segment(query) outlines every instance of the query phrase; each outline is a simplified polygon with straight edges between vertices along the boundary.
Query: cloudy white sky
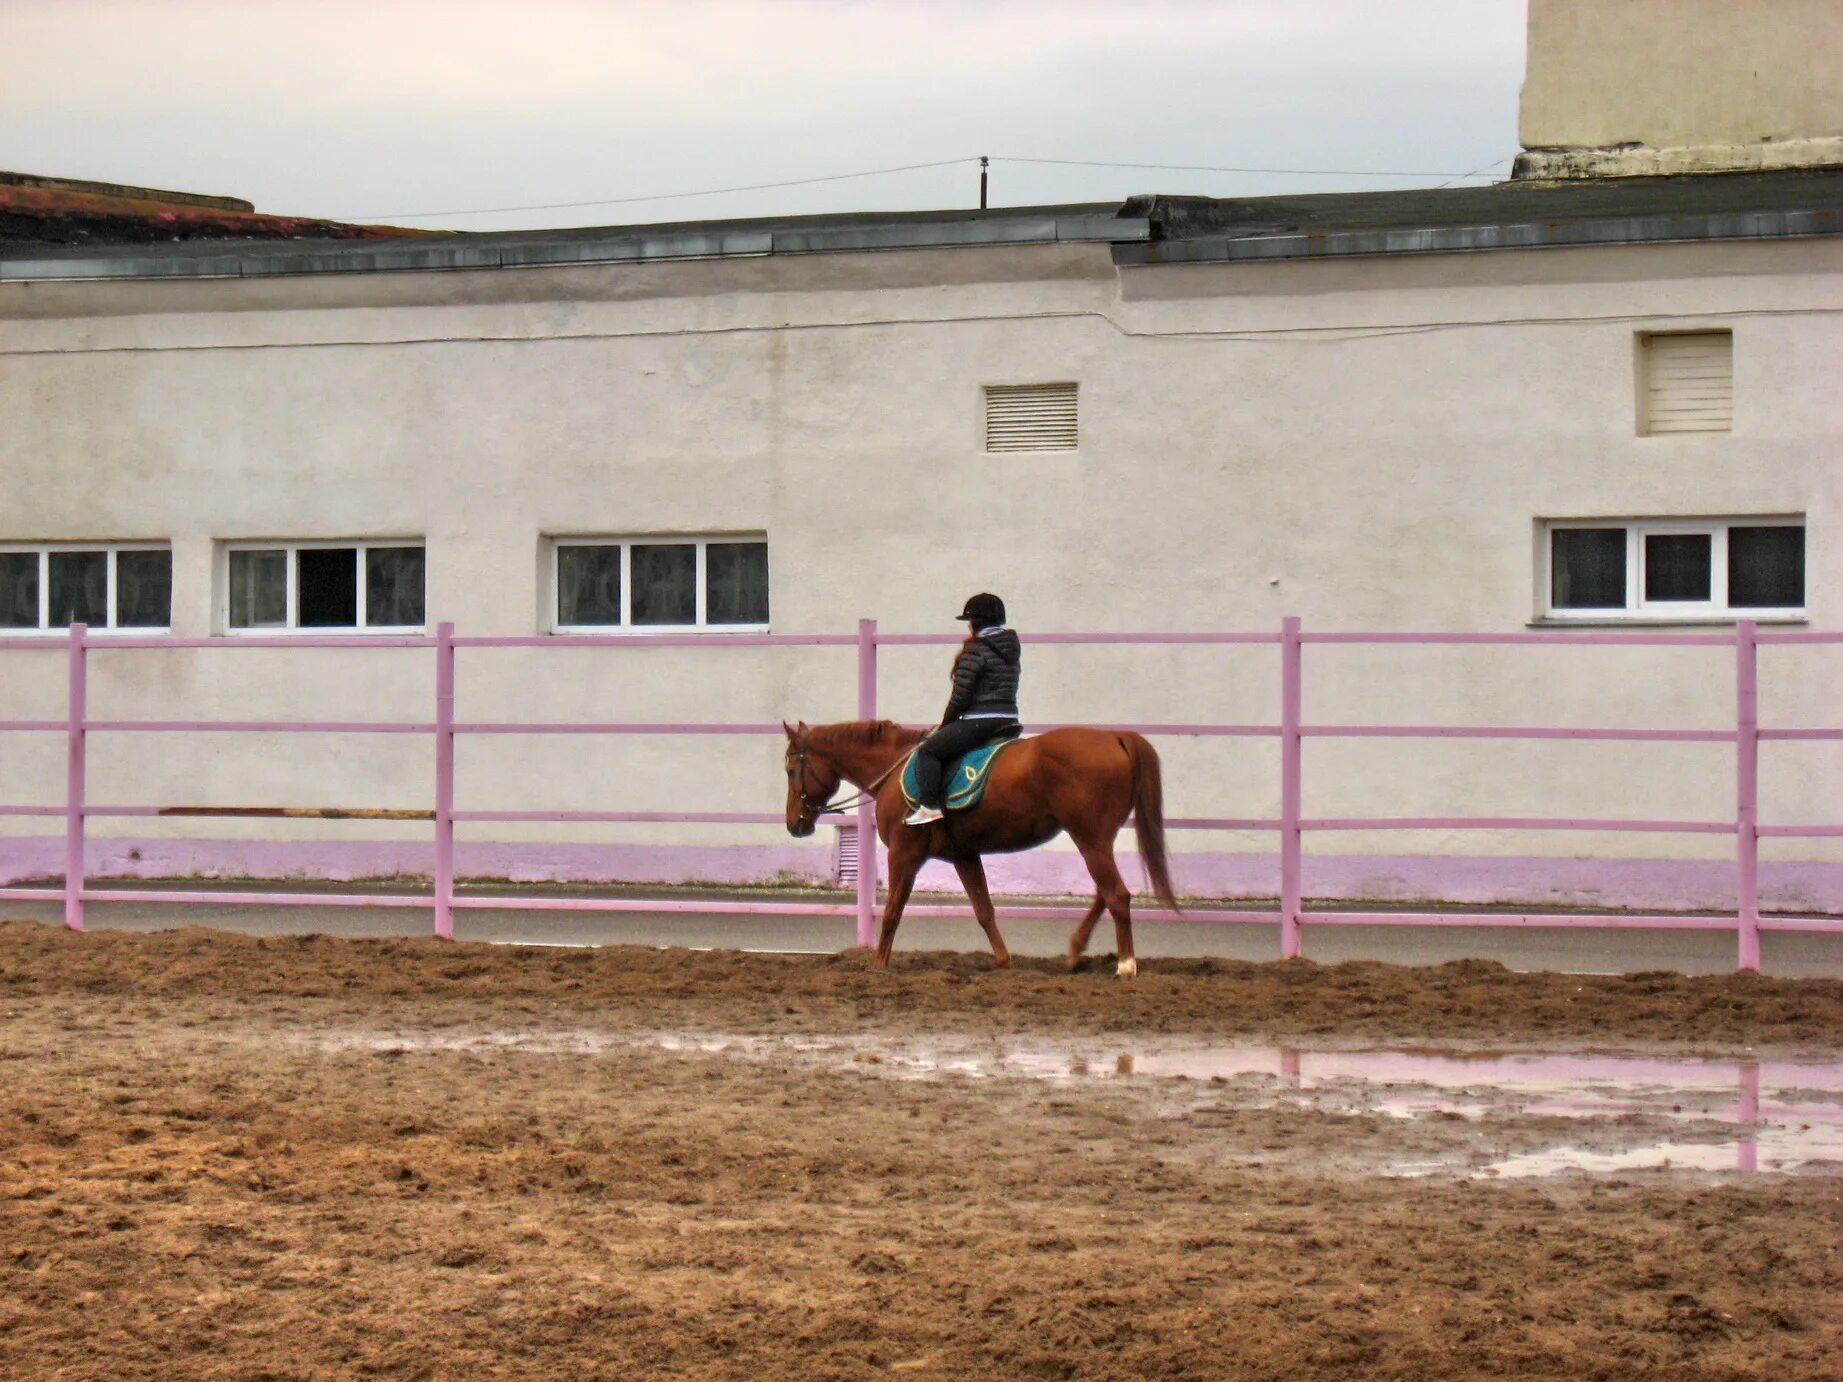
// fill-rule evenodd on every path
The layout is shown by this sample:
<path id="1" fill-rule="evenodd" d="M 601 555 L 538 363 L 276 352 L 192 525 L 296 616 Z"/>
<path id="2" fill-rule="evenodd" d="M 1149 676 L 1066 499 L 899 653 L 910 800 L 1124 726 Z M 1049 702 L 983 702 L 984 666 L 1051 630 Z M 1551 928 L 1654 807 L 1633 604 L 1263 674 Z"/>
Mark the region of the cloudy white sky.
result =
<path id="1" fill-rule="evenodd" d="M 1501 174 L 1515 150 L 1526 0 L 521 0 L 0 0 L 0 169 L 242 196 L 266 211 L 466 229 L 607 224 L 864 209 L 976 205 L 974 164 L 690 198 L 642 198 L 993 155 L 993 205 L 1110 200 L 1147 190 L 1232 195 L 1430 185 L 1475 169 Z M 1019 163 L 1018 158 L 1338 171 L 1324 177 Z M 414 214 L 606 200 L 604 205 L 438 216 Z"/>

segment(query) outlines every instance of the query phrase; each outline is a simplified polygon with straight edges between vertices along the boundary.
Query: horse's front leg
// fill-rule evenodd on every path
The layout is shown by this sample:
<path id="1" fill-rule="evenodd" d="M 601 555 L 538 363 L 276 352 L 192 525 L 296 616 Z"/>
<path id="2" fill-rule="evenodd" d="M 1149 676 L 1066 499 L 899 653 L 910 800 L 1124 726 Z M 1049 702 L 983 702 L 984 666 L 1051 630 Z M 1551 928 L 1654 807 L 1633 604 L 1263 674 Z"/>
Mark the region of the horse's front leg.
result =
<path id="1" fill-rule="evenodd" d="M 906 837 L 898 835 L 888 850 L 887 863 L 889 877 L 886 903 L 873 964 L 880 969 L 888 965 L 903 911 L 910 896 L 920 867 L 925 856 L 924 851 L 910 844 Z"/>
<path id="2" fill-rule="evenodd" d="M 963 859 L 956 859 L 954 865 L 971 902 L 977 919 L 985 933 L 992 948 L 996 967 L 1007 967 L 1010 961 L 1010 955 L 996 924 L 995 911 L 990 896 L 982 860 L 977 854 Z"/>

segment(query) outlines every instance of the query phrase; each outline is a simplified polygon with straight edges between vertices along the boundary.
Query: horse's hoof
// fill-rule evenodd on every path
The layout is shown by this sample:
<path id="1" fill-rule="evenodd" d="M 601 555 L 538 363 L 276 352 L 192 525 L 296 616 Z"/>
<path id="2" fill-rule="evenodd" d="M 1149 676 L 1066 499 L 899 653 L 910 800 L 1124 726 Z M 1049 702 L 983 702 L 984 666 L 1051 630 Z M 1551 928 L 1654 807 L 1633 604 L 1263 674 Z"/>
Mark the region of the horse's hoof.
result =
<path id="1" fill-rule="evenodd" d="M 995 953 L 994 958 L 994 963 L 996 968 L 1004 968 L 1009 967 L 1011 961 L 1011 957 L 1007 951 L 1006 953 Z"/>
<path id="2" fill-rule="evenodd" d="M 1136 976 L 1138 972 L 1136 959 L 1128 958 L 1118 961 L 1117 976 L 1123 978 L 1131 978 Z"/>

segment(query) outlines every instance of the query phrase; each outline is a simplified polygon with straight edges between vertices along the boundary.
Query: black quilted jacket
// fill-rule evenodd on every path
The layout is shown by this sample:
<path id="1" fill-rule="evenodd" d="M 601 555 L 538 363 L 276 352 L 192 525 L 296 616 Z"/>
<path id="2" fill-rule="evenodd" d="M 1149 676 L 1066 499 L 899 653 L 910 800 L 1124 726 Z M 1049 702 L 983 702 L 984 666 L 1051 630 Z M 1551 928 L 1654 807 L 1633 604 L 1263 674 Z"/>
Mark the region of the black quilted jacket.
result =
<path id="1" fill-rule="evenodd" d="M 942 722 L 950 723 L 970 714 L 1005 714 L 1015 719 L 1019 716 L 1018 691 L 1020 678 L 1021 646 L 1017 635 L 1008 628 L 995 627 L 967 640 L 956 660 L 953 671 L 953 691 Z"/>

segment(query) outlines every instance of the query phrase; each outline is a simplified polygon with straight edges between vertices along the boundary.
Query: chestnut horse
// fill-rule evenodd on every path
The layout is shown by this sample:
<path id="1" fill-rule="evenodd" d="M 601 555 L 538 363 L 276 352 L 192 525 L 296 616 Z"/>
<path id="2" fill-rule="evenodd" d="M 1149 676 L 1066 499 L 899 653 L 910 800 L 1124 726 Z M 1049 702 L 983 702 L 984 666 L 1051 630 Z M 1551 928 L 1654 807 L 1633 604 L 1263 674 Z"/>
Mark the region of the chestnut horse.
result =
<path id="1" fill-rule="evenodd" d="M 953 863 L 1001 968 L 1010 958 L 995 921 L 981 855 L 1036 848 L 1065 830 L 1078 848 L 1096 886 L 1095 901 L 1071 936 L 1068 953 L 1071 968 L 1078 964 L 1103 909 L 1113 914 L 1120 977 L 1137 973 L 1132 940 L 1129 891 L 1113 859 L 1114 838 L 1130 814 L 1134 818 L 1139 851 L 1155 895 L 1165 907 L 1177 909 L 1165 855 L 1160 762 L 1152 745 L 1139 733 L 1080 727 L 1058 728 L 1008 747 L 993 763 L 981 803 L 923 828 L 907 826 L 898 769 L 923 734 L 886 721 L 788 726 L 786 824 L 794 837 L 810 837 L 842 779 L 875 799 L 877 832 L 888 848 L 888 893 L 874 963 L 887 966 L 899 923 L 922 862 L 933 857 Z"/>

